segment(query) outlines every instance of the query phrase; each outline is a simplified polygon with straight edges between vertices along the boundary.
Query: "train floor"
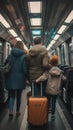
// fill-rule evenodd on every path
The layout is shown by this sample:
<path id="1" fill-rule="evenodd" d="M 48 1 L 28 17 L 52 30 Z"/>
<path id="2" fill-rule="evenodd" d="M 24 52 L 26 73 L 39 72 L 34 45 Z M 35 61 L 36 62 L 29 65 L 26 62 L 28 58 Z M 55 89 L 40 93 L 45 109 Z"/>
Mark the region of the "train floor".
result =
<path id="1" fill-rule="evenodd" d="M 27 114 L 27 106 L 28 108 L 27 103 L 27 92 L 28 92 L 30 88 L 28 87 L 27 86 L 25 90 L 24 90 L 22 94 L 22 98 L 21 109 L 20 108 L 21 115 L 17 118 L 15 114 L 15 107 L 14 109 L 14 113 L 13 118 L 9 118 L 9 116 L 8 113 L 9 115 L 8 108 L 8 103 L 5 104 L 4 108 L 0 114 L 0 130 L 28 130 Z M 49 114 L 48 124 L 46 128 L 46 130 L 73 130 L 73 118 L 71 114 L 70 114 L 66 108 L 65 104 L 60 100 L 62 99 L 58 99 L 57 101 L 56 108 L 56 118 L 53 122 L 51 119 L 51 114 Z M 44 130 L 44 127 L 32 127 L 31 125 L 30 130 Z"/>

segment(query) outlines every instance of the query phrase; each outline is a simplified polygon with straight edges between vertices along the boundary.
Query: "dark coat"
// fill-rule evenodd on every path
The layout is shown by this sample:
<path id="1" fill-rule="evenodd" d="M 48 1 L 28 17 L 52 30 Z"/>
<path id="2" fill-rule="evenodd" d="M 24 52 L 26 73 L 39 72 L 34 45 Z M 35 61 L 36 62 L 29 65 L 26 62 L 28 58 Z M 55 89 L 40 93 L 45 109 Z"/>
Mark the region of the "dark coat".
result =
<path id="1" fill-rule="evenodd" d="M 10 55 L 9 56 L 6 61 L 10 60 L 11 68 L 9 73 L 5 76 L 5 80 L 6 88 L 9 89 L 24 89 L 25 87 L 25 83 L 27 74 L 26 61 L 26 57 L 23 50 L 21 50 L 17 48 L 13 48 Z"/>
<path id="2" fill-rule="evenodd" d="M 41 45 L 34 45 L 29 51 L 29 53 L 27 57 L 27 62 L 29 73 L 29 77 L 30 81 L 34 81 L 36 79 L 41 75 L 43 75 L 41 74 L 45 71 L 43 70 L 49 67 L 49 59 L 48 52 L 45 47 L 44 47 Z"/>

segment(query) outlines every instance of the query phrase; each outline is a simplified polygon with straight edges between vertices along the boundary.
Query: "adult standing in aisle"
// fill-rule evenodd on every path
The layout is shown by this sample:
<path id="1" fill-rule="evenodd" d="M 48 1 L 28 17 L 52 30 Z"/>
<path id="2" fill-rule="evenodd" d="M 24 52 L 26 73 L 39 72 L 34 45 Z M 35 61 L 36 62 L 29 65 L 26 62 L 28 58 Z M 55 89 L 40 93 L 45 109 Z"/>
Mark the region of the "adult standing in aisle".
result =
<path id="1" fill-rule="evenodd" d="M 35 80 L 41 75 L 42 75 L 45 70 L 50 68 L 49 61 L 48 51 L 46 49 L 42 44 L 41 37 L 36 37 L 34 40 L 34 45 L 29 51 L 29 53 L 27 57 L 27 64 L 29 72 L 29 79 L 31 83 L 34 82 L 34 96 L 39 96 L 40 90 L 40 84 L 36 83 Z M 43 96 L 44 94 L 45 89 L 44 91 L 45 88 L 45 83 L 43 83 Z"/>
<path id="2" fill-rule="evenodd" d="M 10 96 L 9 101 L 9 117 L 13 117 L 13 111 L 15 99 L 16 97 L 16 116 L 19 116 L 20 115 L 20 111 L 21 97 L 22 91 L 25 87 L 25 83 L 27 74 L 26 59 L 25 53 L 24 50 L 24 46 L 22 42 L 20 41 L 19 40 L 13 48 L 12 47 L 11 53 L 6 60 L 5 64 L 8 62 L 10 62 L 10 72 L 9 70 L 8 74 L 6 74 L 5 78 L 6 84 L 6 88 L 9 92 L 9 98 Z"/>

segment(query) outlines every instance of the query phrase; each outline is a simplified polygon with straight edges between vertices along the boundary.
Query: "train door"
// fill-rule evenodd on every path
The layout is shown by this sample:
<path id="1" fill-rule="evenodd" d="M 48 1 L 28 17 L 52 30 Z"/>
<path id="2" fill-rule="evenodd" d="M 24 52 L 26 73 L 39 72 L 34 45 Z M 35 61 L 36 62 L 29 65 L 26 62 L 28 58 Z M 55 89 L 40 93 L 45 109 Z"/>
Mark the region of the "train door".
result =
<path id="1" fill-rule="evenodd" d="M 73 36 L 71 40 L 71 41 L 68 45 L 68 50 L 69 48 L 68 52 L 69 50 L 69 61 L 71 66 L 73 66 Z"/>
<path id="2" fill-rule="evenodd" d="M 71 65 L 70 52 L 71 54 L 71 47 L 70 42 L 71 44 L 71 38 L 70 38 L 65 41 L 67 46 L 68 55 L 69 65 Z"/>
<path id="3" fill-rule="evenodd" d="M 0 65 L 4 64 L 3 63 L 3 43 L 1 39 L 0 40 Z"/>
<path id="4" fill-rule="evenodd" d="M 64 42 L 64 46 L 65 56 L 65 64 L 68 65 L 69 65 L 69 60 L 68 51 L 68 47 L 66 42 Z"/>
<path id="5" fill-rule="evenodd" d="M 8 92 L 5 88 L 5 82 L 3 69 L 1 69 L 3 67 L 5 59 L 6 59 L 10 51 L 10 46 L 6 41 L 1 38 L 0 37 L 0 109 L 7 100 L 8 98 Z"/>
<path id="6" fill-rule="evenodd" d="M 4 48 L 4 62 L 10 53 L 11 49 L 10 43 L 6 42 L 5 41 Z"/>

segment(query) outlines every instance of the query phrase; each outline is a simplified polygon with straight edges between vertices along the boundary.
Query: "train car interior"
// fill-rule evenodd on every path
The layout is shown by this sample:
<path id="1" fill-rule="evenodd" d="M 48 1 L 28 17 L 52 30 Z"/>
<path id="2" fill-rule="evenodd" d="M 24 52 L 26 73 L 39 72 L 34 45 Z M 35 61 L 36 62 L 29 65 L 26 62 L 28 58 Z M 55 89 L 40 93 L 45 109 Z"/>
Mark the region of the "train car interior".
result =
<path id="1" fill-rule="evenodd" d="M 30 48 L 34 45 L 33 40 L 36 37 L 41 37 L 42 39 L 43 46 L 47 49 L 49 58 L 54 55 L 58 55 L 59 59 L 58 67 L 63 71 L 65 76 L 67 77 L 67 81 L 61 85 L 61 93 L 58 98 L 57 104 L 56 117 L 55 121 L 51 121 L 50 116 L 49 114 L 49 118 L 48 123 L 46 130 L 73 130 L 73 1 L 67 0 L 0 0 L 0 130 L 28 130 L 44 130 L 44 127 L 36 127 L 32 126 L 28 127 L 27 115 L 28 111 L 27 96 L 27 94 L 30 90 L 30 84 L 28 83 L 27 82 L 26 87 L 22 94 L 21 115 L 18 119 L 14 117 L 12 120 L 9 120 L 8 115 L 8 101 L 9 99 L 8 90 L 5 89 L 4 73 L 3 69 L 4 63 L 6 59 L 10 53 L 12 48 L 16 43 L 18 41 L 22 41 L 24 45 L 24 48 L 28 54 Z"/>

